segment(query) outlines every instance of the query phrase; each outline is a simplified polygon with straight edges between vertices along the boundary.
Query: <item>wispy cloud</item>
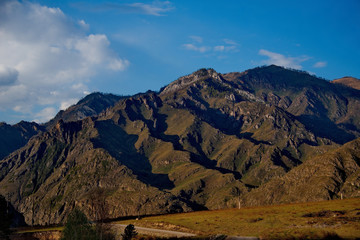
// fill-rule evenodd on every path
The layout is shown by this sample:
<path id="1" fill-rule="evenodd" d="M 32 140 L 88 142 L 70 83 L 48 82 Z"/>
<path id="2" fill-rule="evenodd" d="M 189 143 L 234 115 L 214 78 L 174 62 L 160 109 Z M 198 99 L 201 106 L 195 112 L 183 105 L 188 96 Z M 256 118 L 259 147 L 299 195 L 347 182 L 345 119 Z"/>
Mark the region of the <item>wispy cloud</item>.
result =
<path id="1" fill-rule="evenodd" d="M 219 51 L 220 52 L 225 51 L 225 46 L 221 45 L 217 46 L 215 46 L 214 49 L 214 51 Z"/>
<path id="2" fill-rule="evenodd" d="M 58 110 L 53 107 L 46 107 L 39 112 L 35 114 L 35 119 L 32 120 L 39 123 L 43 123 L 47 121 L 53 117 L 54 117 Z"/>
<path id="3" fill-rule="evenodd" d="M 101 10 L 105 11 L 110 10 L 114 10 L 120 12 L 120 13 L 135 14 L 149 15 L 156 16 L 163 16 L 168 12 L 172 11 L 174 8 L 172 3 L 168 1 L 155 1 L 149 4 L 140 2 L 126 4 L 110 3 L 106 3 L 97 7 L 92 10 Z"/>
<path id="4" fill-rule="evenodd" d="M 202 53 L 212 52 L 214 53 L 235 51 L 237 50 L 237 46 L 238 44 L 234 41 L 227 39 L 225 39 L 221 40 L 222 45 L 217 45 L 213 46 L 209 45 L 203 45 L 203 38 L 199 36 L 192 36 L 188 37 L 192 40 L 192 43 L 183 44 L 182 46 L 186 49 Z"/>
<path id="5" fill-rule="evenodd" d="M 190 36 L 189 38 L 193 40 L 195 42 L 199 43 L 203 43 L 203 38 L 199 36 Z"/>
<path id="6" fill-rule="evenodd" d="M 102 71 L 122 71 L 128 67 L 129 61 L 118 56 L 110 47 L 110 42 L 105 34 L 86 34 L 88 26 L 84 20 L 74 21 L 58 8 L 51 8 L 27 1 L 13 1 L 0 1 L 0 31 L 1 35 L 0 52 L 0 111 L 13 110 L 30 120 L 46 121 L 54 115 L 59 108 L 67 105 L 71 102 L 84 96 L 84 92 L 88 92 L 88 86 L 95 75 Z"/>
<path id="7" fill-rule="evenodd" d="M 230 39 L 223 39 L 224 43 L 226 44 L 235 46 L 239 44 L 237 42 Z"/>
<path id="8" fill-rule="evenodd" d="M 297 69 L 302 69 L 302 67 L 301 63 L 302 63 L 310 59 L 310 57 L 306 56 L 294 57 L 286 56 L 282 54 L 269 51 L 264 49 L 260 49 L 259 51 L 259 55 L 265 56 L 269 58 L 261 62 L 264 64 L 272 64 L 280 66 L 292 68 Z"/>
<path id="9" fill-rule="evenodd" d="M 188 50 L 196 51 L 197 52 L 204 53 L 210 50 L 210 48 L 205 46 L 196 46 L 193 44 L 183 44 L 183 47 Z"/>
<path id="10" fill-rule="evenodd" d="M 327 62 L 325 61 L 318 61 L 320 62 L 316 62 L 313 66 L 315 68 L 322 68 L 327 66 Z"/>

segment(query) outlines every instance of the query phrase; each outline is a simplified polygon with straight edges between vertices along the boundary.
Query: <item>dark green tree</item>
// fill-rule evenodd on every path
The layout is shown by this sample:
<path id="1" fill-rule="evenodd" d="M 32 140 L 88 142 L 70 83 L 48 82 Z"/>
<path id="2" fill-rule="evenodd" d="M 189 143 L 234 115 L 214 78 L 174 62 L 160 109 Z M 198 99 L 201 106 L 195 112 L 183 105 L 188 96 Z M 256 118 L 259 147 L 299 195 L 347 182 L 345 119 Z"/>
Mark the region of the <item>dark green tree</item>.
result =
<path id="1" fill-rule="evenodd" d="M 92 227 L 90 223 L 84 213 L 79 210 L 80 209 L 75 208 L 70 214 L 68 217 L 62 233 L 62 240 L 93 240 L 97 239 L 96 232 Z"/>
<path id="2" fill-rule="evenodd" d="M 8 204 L 5 198 L 1 195 L 0 196 L 0 239 L 9 239 L 9 236 L 11 232 L 10 227 L 12 222 L 12 218 Z"/>
<path id="3" fill-rule="evenodd" d="M 133 224 L 129 224 L 124 230 L 124 233 L 122 235 L 122 239 L 125 240 L 130 240 L 138 234 L 136 230 L 135 231 L 135 226 Z"/>

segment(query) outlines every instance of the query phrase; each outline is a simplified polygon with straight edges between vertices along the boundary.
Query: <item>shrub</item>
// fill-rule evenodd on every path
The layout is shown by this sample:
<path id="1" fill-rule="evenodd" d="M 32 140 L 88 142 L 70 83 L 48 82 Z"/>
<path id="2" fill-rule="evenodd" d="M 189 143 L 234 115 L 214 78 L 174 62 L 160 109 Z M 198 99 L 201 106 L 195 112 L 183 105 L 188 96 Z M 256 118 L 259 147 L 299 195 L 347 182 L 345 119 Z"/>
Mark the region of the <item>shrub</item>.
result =
<path id="1" fill-rule="evenodd" d="M 124 229 L 124 233 L 122 235 L 123 240 L 130 240 L 138 234 L 136 230 L 135 229 L 134 225 L 130 224 Z"/>

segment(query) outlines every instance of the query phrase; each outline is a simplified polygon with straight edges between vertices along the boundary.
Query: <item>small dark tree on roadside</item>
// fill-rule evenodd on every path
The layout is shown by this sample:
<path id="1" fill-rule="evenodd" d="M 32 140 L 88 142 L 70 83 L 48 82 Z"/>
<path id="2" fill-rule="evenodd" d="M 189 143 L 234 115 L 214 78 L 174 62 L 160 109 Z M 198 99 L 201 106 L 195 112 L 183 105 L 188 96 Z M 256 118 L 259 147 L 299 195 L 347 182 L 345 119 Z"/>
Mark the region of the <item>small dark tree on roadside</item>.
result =
<path id="1" fill-rule="evenodd" d="M 130 240 L 138 234 L 136 230 L 135 229 L 134 225 L 130 224 L 124 229 L 124 233 L 122 235 L 122 239 L 125 240 Z"/>
<path id="2" fill-rule="evenodd" d="M 96 239 L 96 233 L 93 229 L 90 223 L 84 213 L 79 210 L 80 209 L 75 208 L 70 214 L 68 217 L 62 233 L 62 240 L 92 240 Z"/>

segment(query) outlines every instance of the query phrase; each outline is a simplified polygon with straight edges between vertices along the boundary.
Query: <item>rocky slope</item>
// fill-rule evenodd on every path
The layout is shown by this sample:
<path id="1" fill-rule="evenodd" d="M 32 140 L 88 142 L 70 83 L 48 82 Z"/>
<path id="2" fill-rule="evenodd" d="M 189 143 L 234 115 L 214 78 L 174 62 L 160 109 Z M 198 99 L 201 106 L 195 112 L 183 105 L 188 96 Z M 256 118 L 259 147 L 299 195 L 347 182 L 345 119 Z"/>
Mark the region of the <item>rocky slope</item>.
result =
<path id="1" fill-rule="evenodd" d="M 224 78 L 232 82 L 235 87 L 249 90 L 256 96 L 262 99 L 267 103 L 280 107 L 293 115 L 311 131 L 315 134 L 332 140 L 338 143 L 342 144 L 360 136 L 360 115 L 356 113 L 360 112 L 360 91 L 356 89 L 342 87 L 325 80 L 317 78 L 305 72 L 285 69 L 277 66 L 271 65 L 271 66 L 252 69 L 242 73 L 235 73 L 225 74 Z"/>
<path id="2" fill-rule="evenodd" d="M 316 201 L 327 199 L 342 198 L 340 197 L 349 198 L 360 197 L 360 138 L 344 145 L 335 150 L 329 151 L 322 155 L 309 159 L 301 165 L 293 169 L 284 176 L 272 179 L 272 180 L 249 193 L 244 199 L 247 205 L 267 205 L 272 204 L 297 202 Z"/>
<path id="3" fill-rule="evenodd" d="M 337 148 L 343 143 L 360 135 L 359 115 L 360 99 L 359 91 L 333 84 L 305 73 L 274 66 L 250 69 L 242 73 L 219 74 L 212 69 L 201 69 L 170 84 L 159 92 L 149 92 L 130 97 L 114 97 L 110 95 L 92 95 L 63 112 L 47 125 L 48 130 L 32 138 L 26 145 L 0 161 L 0 194 L 6 195 L 19 212 L 23 213 L 28 224 L 61 223 L 75 205 L 83 209 L 91 219 L 95 219 L 94 198 L 100 191 L 107 207 L 107 217 L 112 218 L 130 215 L 162 213 L 231 207 L 236 205 L 239 197 L 245 200 L 257 195 L 258 189 L 286 176 L 305 164 L 309 164 L 317 156 Z M 281 192 L 277 193 L 276 188 L 270 188 L 271 203 L 282 202 Z M 349 188 L 348 195 L 354 194 L 355 189 Z M 327 199 L 329 195 L 319 195 L 319 199 Z M 322 184 L 318 187 L 325 190 L 329 186 Z M 89 106 L 95 111 L 87 111 Z"/>
<path id="4" fill-rule="evenodd" d="M 80 206 L 93 220 L 95 216 L 91 200 L 94 200 L 94 192 L 98 189 L 104 189 L 107 198 L 109 217 L 129 215 L 145 214 L 147 209 L 153 209 L 153 213 L 164 213 L 168 211 L 185 211 L 191 209 L 186 204 L 176 199 L 170 194 L 139 181 L 132 171 L 111 156 L 107 151 L 96 147 L 94 141 L 99 137 L 98 124 L 101 128 L 101 122 L 95 122 L 90 118 L 83 121 L 67 123 L 59 121 L 54 128 L 47 132 L 32 138 L 26 146 L 1 162 L 0 169 L 6 169 L 6 173 L 1 175 L 0 189 L 2 193 L 6 192 L 8 198 L 24 216 L 27 224 L 46 224 L 63 222 L 65 217 L 74 206 Z"/>

